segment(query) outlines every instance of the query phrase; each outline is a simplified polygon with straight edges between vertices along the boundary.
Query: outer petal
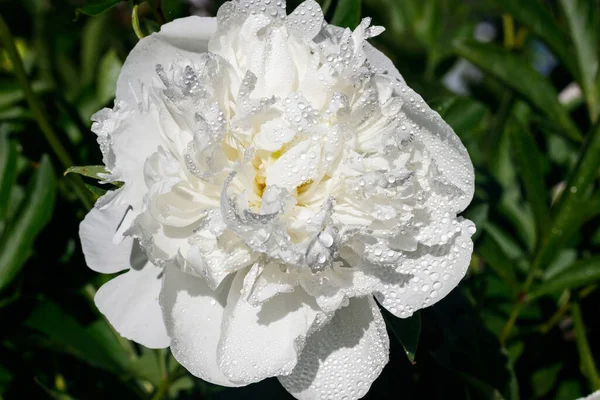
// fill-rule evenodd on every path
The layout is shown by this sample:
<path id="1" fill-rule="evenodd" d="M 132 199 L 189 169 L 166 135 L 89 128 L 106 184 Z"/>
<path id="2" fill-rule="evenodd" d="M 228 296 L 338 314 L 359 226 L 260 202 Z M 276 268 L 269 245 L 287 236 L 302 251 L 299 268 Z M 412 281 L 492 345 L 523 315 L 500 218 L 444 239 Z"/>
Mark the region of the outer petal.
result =
<path id="1" fill-rule="evenodd" d="M 465 147 L 449 125 L 434 111 L 427 105 L 420 95 L 406 85 L 401 75 L 388 57 L 369 44 L 366 44 L 364 49 L 369 62 L 380 71 L 386 71 L 389 76 L 398 83 L 402 90 L 397 90 L 404 103 L 402 108 L 409 120 L 419 127 L 417 138 L 423 142 L 434 158 L 442 174 L 453 184 L 463 191 L 463 195 L 458 199 L 457 204 L 453 205 L 452 210 L 456 212 L 462 211 L 469 205 L 474 193 L 474 172 L 472 163 Z"/>
<path id="2" fill-rule="evenodd" d="M 193 58 L 200 53 L 208 52 L 208 41 L 216 30 L 216 19 L 196 16 L 192 16 L 175 20 L 162 26 L 160 31 L 140 40 L 128 56 L 121 71 L 117 84 L 116 98 L 122 100 L 133 106 L 142 98 L 139 82 L 143 82 L 147 84 L 156 78 L 156 64 L 163 63 L 167 64 L 179 57 Z"/>
<path id="3" fill-rule="evenodd" d="M 131 266 L 141 267 L 145 262 L 144 257 L 139 257 L 140 254 L 134 250 L 134 239 L 126 237 L 118 244 L 112 242 L 125 215 L 128 207 L 123 205 L 120 206 L 115 206 L 104 209 L 93 208 L 86 216 L 80 224 L 79 230 L 79 234 L 85 259 L 88 267 L 97 272 L 104 273 L 115 273 L 127 269 Z"/>
<path id="4" fill-rule="evenodd" d="M 473 166 L 466 148 L 452 129 L 441 117 L 438 113 L 432 110 L 419 95 L 407 86 L 402 86 L 406 88 L 403 109 L 408 119 L 419 127 L 415 138 L 423 143 L 435 161 L 439 171 L 450 183 L 459 188 L 462 192 L 461 196 L 448 205 L 453 212 L 461 212 L 468 206 L 474 196 L 474 182 L 475 178 Z"/>
<path id="5" fill-rule="evenodd" d="M 407 279 L 403 282 L 392 283 L 393 275 L 386 273 L 385 267 L 379 267 L 376 272 L 383 285 L 379 285 L 375 296 L 380 303 L 394 315 L 404 318 L 411 316 L 414 311 L 434 304 L 444 297 L 456 287 L 467 271 L 473 249 L 473 244 L 470 238 L 475 228 L 470 220 L 462 220 L 460 228 L 461 232 L 455 239 L 444 245 L 425 246 L 420 244 L 415 252 L 409 253 L 409 257 L 401 261 L 397 272 L 406 273 Z"/>
<path id="6" fill-rule="evenodd" d="M 160 297 L 160 301 L 167 331 L 171 339 L 171 350 L 175 358 L 189 371 L 194 375 L 209 382 L 224 386 L 241 386 L 230 381 L 219 369 L 216 360 L 217 345 L 221 334 L 221 324 L 223 316 L 226 294 L 219 294 L 210 289 L 205 283 L 203 279 L 184 273 L 176 265 L 167 265 L 164 271 L 165 275 Z"/>
<path id="7" fill-rule="evenodd" d="M 306 400 L 321 399 L 357 399 L 365 395 L 374 380 L 378 377 L 388 360 L 389 348 L 389 340 L 383 319 L 372 297 L 367 297 L 351 299 L 349 305 L 337 311 L 332 320 L 317 332 L 310 336 L 294 371 L 288 376 L 280 376 L 279 380 L 288 391 L 297 398 Z"/>
<path id="8" fill-rule="evenodd" d="M 404 84 L 404 80 L 403 78 L 391 60 L 384 54 L 376 48 L 369 43 L 365 42 L 364 49 L 365 53 L 370 64 L 377 69 L 382 72 L 384 72 L 393 78 Z"/>
<path id="9" fill-rule="evenodd" d="M 293 370 L 309 330 L 317 317 L 318 308 L 314 300 L 299 288 L 292 293 L 281 294 L 258 307 L 254 307 L 247 302 L 241 294 L 245 272 L 238 272 L 233 282 L 227 302 L 222 328 L 222 335 L 219 344 L 218 355 L 219 365 L 222 371 L 233 380 L 248 383 L 257 382 L 268 377 L 288 374 Z"/>
<path id="10" fill-rule="evenodd" d="M 122 336 L 150 348 L 164 348 L 169 346 L 169 338 L 166 331 L 158 301 L 162 278 L 162 269 L 149 263 L 140 270 L 132 269 L 128 272 L 113 279 L 101 287 L 96 294 L 95 302 L 99 310 L 106 316 L 109 321 Z"/>

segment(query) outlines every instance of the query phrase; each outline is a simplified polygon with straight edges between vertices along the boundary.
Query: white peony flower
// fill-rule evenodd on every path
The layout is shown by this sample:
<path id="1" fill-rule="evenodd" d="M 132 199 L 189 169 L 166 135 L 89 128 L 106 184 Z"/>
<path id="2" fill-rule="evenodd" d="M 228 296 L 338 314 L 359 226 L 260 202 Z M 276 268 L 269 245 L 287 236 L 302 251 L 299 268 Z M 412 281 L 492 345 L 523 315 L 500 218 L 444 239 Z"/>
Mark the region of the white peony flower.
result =
<path id="1" fill-rule="evenodd" d="M 122 187 L 102 197 L 81 224 L 80 235 L 88 267 L 103 274 L 129 270 L 98 289 L 96 304 L 121 335 L 151 348 L 170 347 L 175 358 L 194 375 L 223 386 L 241 386 L 276 375 L 287 390 L 300 399 L 363 397 L 388 360 L 389 340 L 376 301 L 402 319 L 442 299 L 464 277 L 472 251 L 473 223 L 456 216 L 470 203 L 474 188 L 473 168 L 467 152 L 450 127 L 407 85 L 389 59 L 365 41 L 383 31 L 366 19 L 353 31 L 325 24 L 319 4 L 308 0 L 287 16 L 283 0 L 246 0 L 224 3 L 216 18 L 189 17 L 168 23 L 159 32 L 141 40 L 128 57 L 119 78 L 115 106 L 95 114 L 93 123 L 109 174 L 105 180 L 124 182 Z"/>

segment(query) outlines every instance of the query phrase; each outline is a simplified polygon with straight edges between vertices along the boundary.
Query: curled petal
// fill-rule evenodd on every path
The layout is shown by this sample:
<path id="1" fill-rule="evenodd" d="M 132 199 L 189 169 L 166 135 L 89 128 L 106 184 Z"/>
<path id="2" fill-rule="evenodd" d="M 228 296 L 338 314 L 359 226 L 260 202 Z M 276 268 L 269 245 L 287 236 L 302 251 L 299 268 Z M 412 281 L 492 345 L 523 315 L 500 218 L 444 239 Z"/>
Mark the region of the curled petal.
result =
<path id="1" fill-rule="evenodd" d="M 364 298 L 356 298 L 351 300 L 348 306 L 338 310 L 332 320 L 309 338 L 296 367 L 290 375 L 279 377 L 280 382 L 296 399 L 307 400 L 331 398 L 354 400 L 364 396 L 387 363 L 389 351 L 389 340 L 383 319 L 373 299 L 369 296 Z"/>

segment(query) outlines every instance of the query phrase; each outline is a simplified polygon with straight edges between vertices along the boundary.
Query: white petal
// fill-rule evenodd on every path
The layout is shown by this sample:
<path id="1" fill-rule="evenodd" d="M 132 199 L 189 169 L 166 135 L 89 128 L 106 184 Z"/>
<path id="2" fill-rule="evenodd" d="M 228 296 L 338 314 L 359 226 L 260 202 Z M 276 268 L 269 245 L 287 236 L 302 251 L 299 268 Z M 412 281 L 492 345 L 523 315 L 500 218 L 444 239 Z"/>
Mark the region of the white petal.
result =
<path id="1" fill-rule="evenodd" d="M 254 139 L 254 144 L 257 149 L 262 149 L 274 152 L 278 150 L 286 143 L 290 141 L 295 137 L 296 133 L 292 128 L 284 125 L 279 121 L 270 120 L 263 124 L 260 130 Z"/>
<path id="2" fill-rule="evenodd" d="M 115 273 L 130 268 L 131 265 L 139 267 L 145 263 L 138 250 L 134 245 L 134 240 L 131 238 L 123 238 L 121 242 L 116 245 L 113 241 L 118 229 L 127 211 L 127 206 L 122 205 L 118 206 L 114 206 L 103 209 L 93 208 L 86 216 L 80 224 L 79 230 L 79 234 L 85 259 L 88 267 L 97 272 L 104 273 Z"/>
<path id="3" fill-rule="evenodd" d="M 365 53 L 370 64 L 374 67 L 381 73 L 385 72 L 386 74 L 404 84 L 404 80 L 399 72 L 390 59 L 384 54 L 369 43 L 365 42 L 364 49 Z"/>
<path id="4" fill-rule="evenodd" d="M 319 4 L 313 0 L 306 0 L 297 7 L 286 19 L 287 30 L 303 43 L 308 43 L 320 32 L 324 19 L 322 10 Z"/>
<path id="5" fill-rule="evenodd" d="M 317 316 L 318 308 L 314 300 L 299 288 L 293 293 L 279 295 L 258 307 L 254 307 L 247 302 L 241 294 L 245 272 L 238 272 L 231 287 L 223 321 L 221 339 L 219 343 L 218 356 L 220 370 L 233 381 L 247 383 L 257 382 L 268 377 L 289 374 L 295 366 L 306 336 Z"/>
<path id="6" fill-rule="evenodd" d="M 252 283 L 252 288 L 248 290 L 249 294 L 248 301 L 253 305 L 259 305 L 269 300 L 275 296 L 282 293 L 288 293 L 293 292 L 298 283 L 298 277 L 296 273 L 283 271 L 279 263 L 271 262 L 264 267 L 264 269 L 256 279 Z"/>
<path id="7" fill-rule="evenodd" d="M 258 79 L 253 96 L 261 97 L 278 96 L 283 96 L 291 92 L 296 83 L 297 73 L 293 54 L 288 43 L 288 36 L 284 29 L 273 29 L 267 38 L 260 64 L 256 66 L 251 65 L 250 69 L 256 72 Z"/>
<path id="8" fill-rule="evenodd" d="M 378 377 L 388 360 L 389 348 L 389 340 L 383 319 L 372 297 L 368 297 L 352 299 L 347 307 L 338 310 L 332 320 L 318 331 L 310 336 L 294 371 L 288 376 L 280 376 L 279 380 L 288 391 L 297 398 L 305 400 L 322 399 L 358 399 L 366 394 L 374 380 Z"/>
<path id="9" fill-rule="evenodd" d="M 209 382 L 223 386 L 239 386 L 225 377 L 218 367 L 216 359 L 217 344 L 221 335 L 221 325 L 226 297 L 226 293 L 220 294 L 213 291 L 205 284 L 203 279 L 184 273 L 175 265 L 166 265 L 160 301 L 168 334 L 171 338 L 171 351 L 178 362 L 194 375 Z"/>
<path id="10" fill-rule="evenodd" d="M 274 185 L 288 189 L 292 189 L 304 183 L 314 179 L 318 176 L 318 162 L 320 159 L 321 150 L 319 145 L 312 144 L 309 140 L 305 140 L 284 153 L 267 171 L 266 182 L 267 186 Z"/>
<path id="11" fill-rule="evenodd" d="M 474 173 L 473 166 L 465 147 L 449 125 L 439 115 L 427 105 L 420 95 L 405 84 L 404 80 L 389 58 L 368 43 L 363 47 L 369 62 L 380 71 L 386 71 L 388 76 L 399 83 L 403 90 L 400 97 L 404 100 L 403 110 L 409 119 L 420 128 L 419 138 L 425 145 L 435 160 L 442 174 L 453 184 L 463 191 L 461 198 L 451 207 L 453 211 L 458 212 L 463 211 L 470 202 L 474 193 Z"/>
<path id="12" fill-rule="evenodd" d="M 206 233 L 201 234 L 190 240 L 193 245 L 187 253 L 187 261 L 196 274 L 204 278 L 206 282 L 211 289 L 215 290 L 228 275 L 251 264 L 257 256 L 251 252 L 245 244 L 231 231 L 227 231 L 218 238 Z"/>
<path id="13" fill-rule="evenodd" d="M 197 54 L 208 52 L 208 41 L 216 30 L 216 19 L 196 16 L 177 19 L 162 26 L 161 31 L 141 39 L 127 57 L 118 79 L 116 96 L 118 100 L 123 100 L 133 106 L 141 99 L 141 92 L 138 82 L 144 82 L 147 86 L 156 76 L 156 64 L 169 64 L 179 57 L 195 58 Z"/>
<path id="14" fill-rule="evenodd" d="M 472 200 L 474 192 L 474 169 L 467 150 L 449 125 L 441 118 L 439 114 L 431 109 L 419 95 L 410 88 L 406 87 L 403 110 L 410 121 L 419 126 L 416 138 L 423 143 L 436 163 L 439 172 L 453 185 L 459 188 L 462 192 L 460 196 L 449 204 L 448 208 L 455 212 L 462 212 Z"/>
<path id="15" fill-rule="evenodd" d="M 460 225 L 461 233 L 445 245 L 426 246 L 419 244 L 416 251 L 408 253 L 408 257 L 399 262 L 398 271 L 406 272 L 406 280 L 398 281 L 397 274 L 393 271 L 389 274 L 385 274 L 385 267 L 376 267 L 383 285 L 380 285 L 375 296 L 380 303 L 394 315 L 404 318 L 411 316 L 416 310 L 435 304 L 456 287 L 467 271 L 473 249 L 473 244 L 470 238 L 475 229 L 471 221 L 458 219 L 462 221 Z"/>
<path id="16" fill-rule="evenodd" d="M 98 135 L 98 142 L 103 152 L 103 160 L 115 180 L 124 182 L 124 186 L 117 190 L 112 201 L 115 204 L 130 204 L 137 213 L 140 209 L 143 196 L 147 191 L 143 167 L 146 159 L 157 150 L 161 143 L 160 132 L 157 127 L 159 120 L 155 105 L 151 105 L 145 110 L 140 110 L 132 104 L 131 106 L 123 102 L 115 102 L 114 109 L 103 109 L 92 116 L 92 131 Z"/>
<path id="17" fill-rule="evenodd" d="M 133 269 L 113 279 L 101 287 L 97 292 L 94 300 L 99 310 L 106 316 L 108 320 L 122 336 L 150 348 L 167 348 L 170 341 L 165 328 L 158 300 L 162 278 L 162 269 L 148 263 L 140 270 Z"/>

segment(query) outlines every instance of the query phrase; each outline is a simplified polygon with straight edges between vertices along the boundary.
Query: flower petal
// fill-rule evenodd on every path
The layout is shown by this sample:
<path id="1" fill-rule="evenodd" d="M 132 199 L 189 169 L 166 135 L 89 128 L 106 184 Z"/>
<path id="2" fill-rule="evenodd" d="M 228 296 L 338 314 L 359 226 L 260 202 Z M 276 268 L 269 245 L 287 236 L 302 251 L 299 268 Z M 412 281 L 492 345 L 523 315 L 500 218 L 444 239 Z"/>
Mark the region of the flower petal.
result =
<path id="1" fill-rule="evenodd" d="M 266 180 L 267 186 L 274 185 L 290 190 L 309 181 L 317 178 L 319 172 L 317 163 L 320 158 L 321 149 L 319 145 L 312 144 L 308 139 L 296 145 L 281 156 L 269 169 L 267 173 Z"/>
<path id="2" fill-rule="evenodd" d="M 383 319 L 372 296 L 351 299 L 349 305 L 337 311 L 332 320 L 318 331 L 310 336 L 295 369 L 289 376 L 279 376 L 280 383 L 297 399 L 358 399 L 366 394 L 374 380 L 378 377 L 388 360 L 389 348 L 389 340 Z"/>
<path id="3" fill-rule="evenodd" d="M 194 58 L 208 51 L 208 41 L 216 30 L 216 19 L 196 16 L 192 16 L 184 18 L 177 19 L 162 26 L 160 32 L 155 33 L 140 40 L 128 56 L 124 64 L 117 82 L 116 98 L 125 101 L 133 106 L 141 100 L 142 92 L 137 82 L 150 83 L 156 78 L 156 64 L 169 64 L 179 57 Z"/>
<path id="4" fill-rule="evenodd" d="M 94 300 L 99 310 L 106 316 L 108 320 L 122 336 L 150 348 L 167 348 L 170 341 L 166 331 L 158 301 L 162 278 L 162 269 L 148 263 L 140 270 L 133 269 L 113 279 L 101 287 L 97 292 Z"/>
<path id="5" fill-rule="evenodd" d="M 303 43 L 309 43 L 321 30 L 324 18 L 322 10 L 319 4 L 313 0 L 306 0 L 297 7 L 286 19 L 286 23 L 288 31 Z"/>
<path id="6" fill-rule="evenodd" d="M 132 238 L 125 237 L 121 242 L 117 244 L 113 242 L 118 229 L 125 216 L 127 210 L 127 206 L 122 205 L 118 206 L 114 206 L 103 209 L 93 208 L 86 216 L 80 224 L 79 230 L 79 234 L 86 263 L 89 268 L 97 272 L 109 274 L 118 272 L 129 268 L 132 266 L 140 268 L 145 262 L 145 258 L 137 249 Z"/>
<path id="7" fill-rule="evenodd" d="M 281 294 L 258 307 L 254 307 L 245 300 L 241 293 L 246 272 L 238 272 L 231 287 L 223 320 L 221 340 L 219 342 L 218 355 L 219 365 L 224 374 L 234 381 L 246 383 L 257 382 L 268 377 L 289 374 L 294 368 L 308 332 L 317 317 L 318 308 L 314 300 L 300 289 L 290 293 Z"/>
<path id="8" fill-rule="evenodd" d="M 287 272 L 282 270 L 282 265 L 275 262 L 269 262 L 255 279 L 252 283 L 252 287 L 247 289 L 249 303 L 255 306 L 259 306 L 263 303 L 282 293 L 288 293 L 293 292 L 298 283 L 298 276 L 294 273 Z"/>
<path id="9" fill-rule="evenodd" d="M 451 240 L 447 244 L 430 246 L 419 245 L 416 251 L 407 253 L 407 257 L 400 261 L 397 271 L 406 275 L 406 281 L 391 283 L 391 279 L 397 281 L 393 274 L 386 274 L 384 267 L 376 266 L 372 270 L 376 269 L 383 284 L 379 286 L 375 295 L 378 301 L 387 309 L 396 316 L 404 318 L 410 317 L 416 310 L 433 305 L 447 295 L 450 291 L 456 287 L 467 271 L 473 249 L 473 244 L 470 238 L 474 231 L 474 226 L 471 221 L 459 218 L 461 233 Z"/>
<path id="10" fill-rule="evenodd" d="M 367 58 L 371 65 L 381 72 L 385 71 L 388 76 L 399 84 L 402 90 L 397 90 L 404 102 L 402 109 L 410 121 L 419 127 L 418 139 L 422 141 L 436 162 L 442 174 L 453 184 L 464 192 L 451 209 L 456 212 L 463 211 L 470 202 L 474 193 L 474 172 L 472 163 L 465 147 L 450 126 L 433 110 L 428 106 L 419 94 L 407 86 L 403 78 L 389 58 L 371 45 L 367 43 L 364 48 Z"/>
<path id="11" fill-rule="evenodd" d="M 206 381 L 223 386 L 241 386 L 230 381 L 219 369 L 216 360 L 217 344 L 221 335 L 221 325 L 227 291 L 218 293 L 210 289 L 202 279 L 183 272 L 175 265 L 170 264 L 165 267 L 163 284 L 160 296 L 160 301 L 167 331 L 171 339 L 171 352 L 178 362 L 194 375 Z"/>

